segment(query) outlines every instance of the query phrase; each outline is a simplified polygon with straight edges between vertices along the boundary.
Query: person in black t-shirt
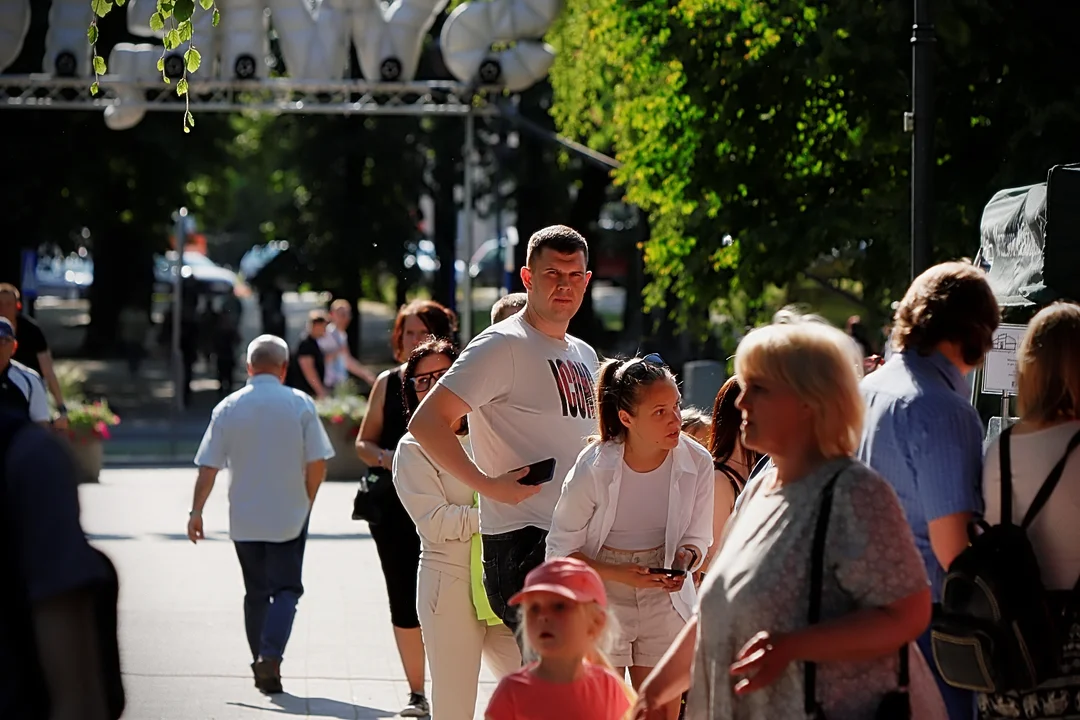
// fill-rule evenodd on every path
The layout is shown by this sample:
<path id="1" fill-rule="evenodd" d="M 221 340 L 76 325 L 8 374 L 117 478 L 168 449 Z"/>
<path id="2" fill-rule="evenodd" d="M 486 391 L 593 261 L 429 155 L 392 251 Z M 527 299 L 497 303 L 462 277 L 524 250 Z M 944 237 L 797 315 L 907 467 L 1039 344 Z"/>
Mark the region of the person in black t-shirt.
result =
<path id="1" fill-rule="evenodd" d="M 301 339 L 291 361 L 286 380 L 287 385 L 300 390 L 317 399 L 326 397 L 328 393 L 323 382 L 325 375 L 325 356 L 317 341 L 325 335 L 329 319 L 325 312 L 316 310 L 309 314 L 309 332 Z"/>
<path id="2" fill-rule="evenodd" d="M 61 389 L 53 368 L 53 359 L 46 338 L 37 323 L 23 313 L 20 292 L 15 286 L 7 283 L 0 283 L 0 317 L 6 318 L 15 329 L 18 346 L 13 359 L 38 373 L 55 401 L 59 416 L 53 422 L 55 428 L 63 430 L 67 428 L 66 409 Z"/>

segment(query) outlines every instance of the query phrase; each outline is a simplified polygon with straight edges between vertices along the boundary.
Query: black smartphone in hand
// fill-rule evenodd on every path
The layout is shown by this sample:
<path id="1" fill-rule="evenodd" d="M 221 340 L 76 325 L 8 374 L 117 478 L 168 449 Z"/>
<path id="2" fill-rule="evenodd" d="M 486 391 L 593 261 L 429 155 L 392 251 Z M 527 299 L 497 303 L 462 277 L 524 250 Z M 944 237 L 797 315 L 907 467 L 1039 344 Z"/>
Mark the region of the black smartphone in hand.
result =
<path id="1" fill-rule="evenodd" d="M 672 578 L 684 576 L 687 571 L 680 569 L 656 568 L 649 568 L 648 571 L 651 574 L 662 574 Z"/>
<path id="2" fill-rule="evenodd" d="M 534 463 L 527 466 L 529 470 L 528 474 L 524 477 L 518 480 L 519 484 L 533 486 L 540 485 L 549 482 L 554 479 L 556 461 L 553 457 L 548 459 Z"/>

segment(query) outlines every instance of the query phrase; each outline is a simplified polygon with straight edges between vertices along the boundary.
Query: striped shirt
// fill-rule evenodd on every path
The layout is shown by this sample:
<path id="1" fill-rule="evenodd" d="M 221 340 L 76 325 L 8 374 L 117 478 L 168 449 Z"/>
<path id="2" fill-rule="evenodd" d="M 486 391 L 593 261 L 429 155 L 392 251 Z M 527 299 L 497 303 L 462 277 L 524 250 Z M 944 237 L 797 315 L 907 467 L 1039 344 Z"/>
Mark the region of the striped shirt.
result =
<path id="1" fill-rule="evenodd" d="M 45 387 L 39 374 L 23 364 L 12 359 L 6 369 L 0 371 L 0 404 L 20 412 L 28 412 L 29 419 L 34 422 L 48 422 L 51 418 Z"/>
<path id="2" fill-rule="evenodd" d="M 860 459 L 879 473 L 893 486 L 903 507 L 926 566 L 935 602 L 939 601 L 945 572 L 931 549 L 928 527 L 930 521 L 960 512 L 981 513 L 983 505 L 981 488 L 982 468 L 982 428 L 979 415 L 967 398 L 969 386 L 957 368 L 939 352 L 923 358 L 913 350 L 895 354 L 882 368 L 863 379 L 861 387 L 866 406 L 865 424 L 859 454 Z"/>
<path id="3" fill-rule="evenodd" d="M 229 502 L 230 537 L 235 541 L 285 542 L 299 537 L 311 507 L 305 485 L 305 468 L 308 463 L 333 457 L 334 451 L 311 398 L 300 391 L 282 385 L 278 378 L 268 374 L 258 374 L 251 378 L 246 386 L 222 400 L 215 409 L 195 458 L 196 465 L 230 470 Z"/>

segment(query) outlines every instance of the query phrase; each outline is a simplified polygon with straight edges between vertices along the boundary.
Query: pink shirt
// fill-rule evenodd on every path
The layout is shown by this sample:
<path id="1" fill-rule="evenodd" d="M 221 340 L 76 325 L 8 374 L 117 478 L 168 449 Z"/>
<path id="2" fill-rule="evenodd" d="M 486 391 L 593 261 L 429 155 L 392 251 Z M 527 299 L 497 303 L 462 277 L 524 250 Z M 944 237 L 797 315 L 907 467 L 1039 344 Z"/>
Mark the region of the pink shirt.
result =
<path id="1" fill-rule="evenodd" d="M 553 683 L 538 677 L 532 671 L 534 663 L 502 678 L 491 698 L 485 716 L 489 720 L 622 720 L 631 706 L 622 684 L 614 673 L 603 667 L 586 663 L 583 675 L 572 683 Z"/>

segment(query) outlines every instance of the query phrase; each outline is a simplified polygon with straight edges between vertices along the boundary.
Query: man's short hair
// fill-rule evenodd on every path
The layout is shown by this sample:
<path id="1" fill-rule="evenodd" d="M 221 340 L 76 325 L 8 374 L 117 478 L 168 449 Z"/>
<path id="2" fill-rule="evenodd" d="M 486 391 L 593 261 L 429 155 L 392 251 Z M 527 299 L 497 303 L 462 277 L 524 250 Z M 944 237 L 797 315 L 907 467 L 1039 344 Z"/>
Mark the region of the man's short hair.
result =
<path id="1" fill-rule="evenodd" d="M 330 318 L 326 312 L 322 310 L 313 310 L 309 312 L 308 318 L 309 324 L 313 325 L 320 324 L 326 324 L 330 322 Z"/>
<path id="2" fill-rule="evenodd" d="M 938 264 L 928 269 L 914 280 L 895 311 L 892 341 L 897 350 L 915 349 L 920 355 L 930 355 L 942 341 L 958 342 L 964 362 L 970 365 L 977 365 L 992 346 L 993 336 L 1000 322 L 1000 311 L 995 297 L 983 271 L 974 265 L 954 261 Z"/>
<path id="3" fill-rule="evenodd" d="M 554 225 L 537 230 L 529 239 L 526 257 L 526 265 L 531 267 L 534 255 L 544 249 L 549 249 L 561 254 L 573 254 L 579 252 L 583 252 L 586 266 L 588 266 L 589 254 L 587 242 L 583 236 L 572 228 L 562 225 Z"/>
<path id="4" fill-rule="evenodd" d="M 21 295 L 19 289 L 15 285 L 8 283 L 0 283 L 0 295 L 5 294 L 12 294 L 16 301 L 20 300 Z"/>
<path id="5" fill-rule="evenodd" d="M 491 309 L 491 323 L 495 324 L 515 314 L 525 307 L 527 302 L 527 294 L 518 292 L 509 294 L 497 300 Z"/>
<path id="6" fill-rule="evenodd" d="M 266 334 L 256 337 L 247 347 L 247 363 L 254 368 L 277 368 L 287 363 L 289 359 L 289 349 L 287 343 L 282 339 L 274 335 Z"/>

